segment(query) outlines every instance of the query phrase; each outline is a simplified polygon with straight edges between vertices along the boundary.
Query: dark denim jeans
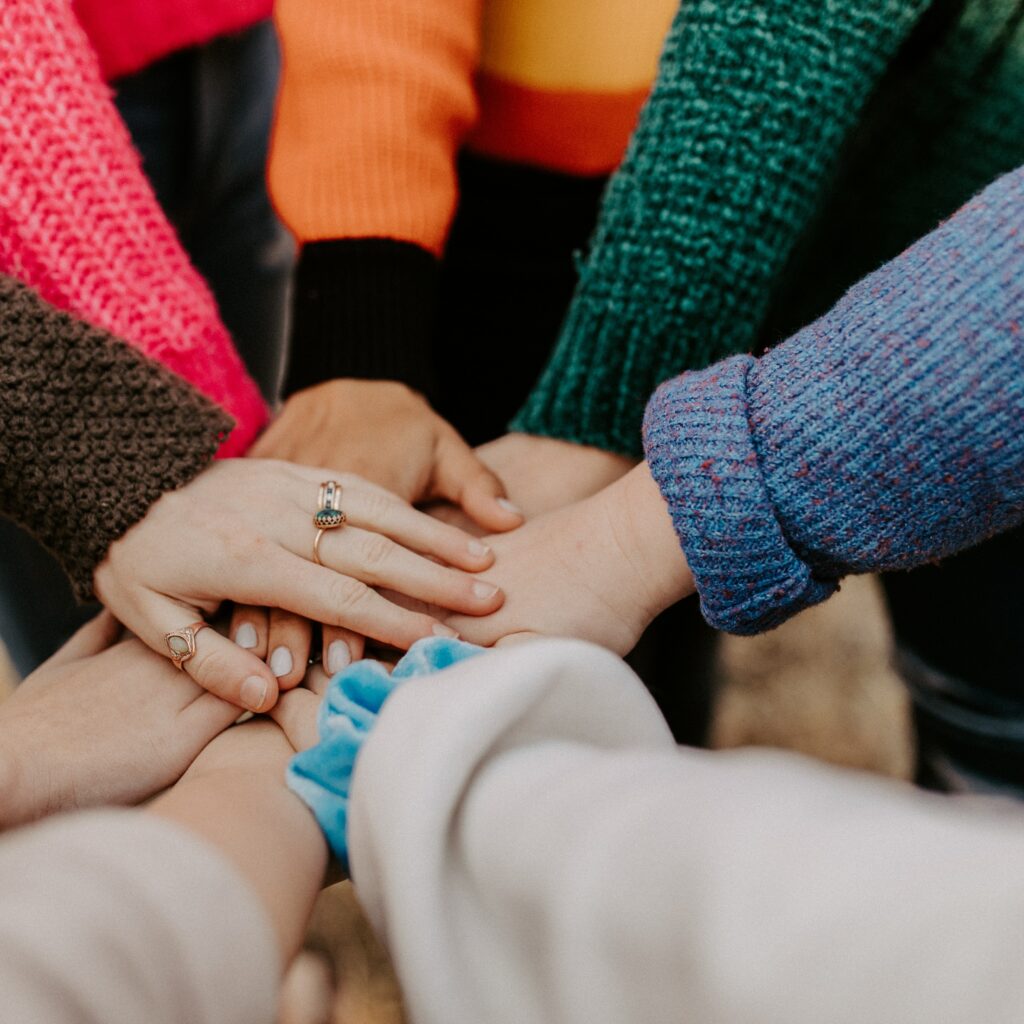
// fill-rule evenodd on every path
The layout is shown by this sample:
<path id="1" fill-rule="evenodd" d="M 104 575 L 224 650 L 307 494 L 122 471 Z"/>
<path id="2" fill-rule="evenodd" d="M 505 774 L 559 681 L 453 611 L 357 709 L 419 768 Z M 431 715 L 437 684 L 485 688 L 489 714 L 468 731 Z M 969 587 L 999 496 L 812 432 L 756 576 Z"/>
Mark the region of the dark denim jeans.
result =
<path id="1" fill-rule="evenodd" d="M 293 260 L 293 244 L 274 214 L 265 188 L 265 165 L 281 57 L 269 21 L 238 34 L 179 52 L 115 84 L 116 100 L 159 198 L 190 256 L 211 287 L 243 358 L 269 400 L 276 396 L 282 364 L 288 288 Z M 18 670 L 25 675 L 53 652 L 94 610 L 77 607 L 66 580 L 54 559 L 9 521 L 0 518 L 0 633 Z"/>
<path id="2" fill-rule="evenodd" d="M 997 694 L 943 674 L 929 667 L 911 654 L 898 655 L 897 665 L 911 695 L 917 746 L 917 782 L 924 787 L 950 793 L 998 795 L 1024 799 L 1024 701 Z"/>

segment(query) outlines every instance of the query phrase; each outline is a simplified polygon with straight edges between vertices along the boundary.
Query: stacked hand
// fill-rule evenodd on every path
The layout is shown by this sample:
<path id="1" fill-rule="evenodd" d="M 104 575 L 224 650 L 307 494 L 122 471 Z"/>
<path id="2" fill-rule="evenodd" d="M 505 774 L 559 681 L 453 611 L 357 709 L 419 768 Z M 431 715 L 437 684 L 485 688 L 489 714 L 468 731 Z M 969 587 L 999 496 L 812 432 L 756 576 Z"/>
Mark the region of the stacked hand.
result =
<path id="1" fill-rule="evenodd" d="M 459 614 L 445 619 L 465 639 L 485 646 L 534 634 L 572 636 L 593 641 L 621 654 L 629 653 L 655 615 L 693 591 L 693 581 L 660 494 L 644 464 L 591 497 L 532 519 L 515 532 L 487 538 L 497 558 L 487 576 L 501 586 L 507 598 L 499 611 L 476 620 Z"/>
<path id="2" fill-rule="evenodd" d="M 173 783 L 212 739 L 239 717 L 237 708 L 204 691 L 186 675 L 176 671 L 168 659 L 151 652 L 138 640 L 115 642 L 122 628 L 108 612 L 84 626 L 61 650 L 26 679 L 0 707 L 0 830 L 58 811 L 108 804 L 134 804 Z"/>
<path id="3" fill-rule="evenodd" d="M 555 439 L 510 434 L 473 452 L 421 397 L 397 384 L 348 380 L 331 382 L 295 395 L 253 452 L 296 459 L 302 465 L 260 458 L 219 462 L 177 492 L 166 494 L 111 550 L 94 575 L 95 592 L 123 623 L 156 652 L 168 656 L 167 634 L 198 622 L 228 599 L 236 604 L 229 640 L 203 628 L 194 635 L 194 653 L 182 663 L 193 679 L 212 693 L 249 710 L 265 711 L 303 679 L 311 644 L 311 621 L 323 624 L 323 663 L 332 674 L 362 655 L 364 636 L 403 649 L 420 637 L 457 631 L 468 639 L 489 644 L 515 633 L 538 631 L 588 637 L 625 653 L 654 613 L 689 586 L 684 563 L 654 483 L 638 488 L 627 458 Z M 318 488 L 325 479 L 338 479 L 347 524 L 322 536 L 320 566 L 312 558 Z M 523 515 L 507 500 L 501 477 L 534 519 L 522 527 Z M 652 563 L 644 533 L 659 537 Z M 434 502 L 430 517 L 408 503 Z M 373 483 L 351 473 L 354 468 L 375 478 Z M 485 544 L 470 533 L 492 532 Z"/>
<path id="4" fill-rule="evenodd" d="M 254 451 L 304 461 L 316 461 L 358 471 L 415 503 L 430 503 L 431 516 L 469 532 L 493 532 L 486 540 L 498 557 L 487 578 L 498 583 L 508 598 L 497 613 L 451 616 L 404 593 L 388 595 L 398 604 L 440 616 L 468 640 L 490 645 L 511 635 L 535 632 L 585 637 L 625 654 L 655 614 L 692 590 L 692 582 L 659 493 L 645 470 L 629 473 L 635 460 L 587 446 L 536 436 L 512 433 L 477 449 L 475 455 L 424 399 L 400 385 L 385 381 L 334 381 L 295 395 Z M 333 674 L 362 653 L 359 638 L 345 634 L 346 645 L 325 646 L 325 664 Z M 259 635 L 259 650 L 273 649 L 273 641 L 263 643 L 267 618 L 255 609 L 243 609 L 246 640 Z M 531 520 L 499 515 L 507 511 L 506 492 Z"/>
<path id="5" fill-rule="evenodd" d="M 474 575 L 494 561 L 490 548 L 465 533 L 417 511 L 392 494 L 357 477 L 267 460 L 245 459 L 218 462 L 181 489 L 161 496 L 145 517 L 112 546 L 93 577 L 97 596 L 128 628 L 153 649 L 167 657 L 165 634 L 195 623 L 225 600 L 277 608 L 325 624 L 325 648 L 354 633 L 405 649 L 419 637 L 452 632 L 435 617 L 403 608 L 377 593 L 380 586 L 445 609 L 483 615 L 499 607 L 503 597 L 496 587 Z M 195 634 L 195 653 L 183 666 L 200 685 L 230 702 L 257 712 L 275 704 L 279 689 L 296 686 L 304 674 L 309 646 L 308 627 L 296 626 L 294 616 L 280 616 L 245 649 L 207 628 Z M 340 481 L 347 525 L 325 533 L 320 549 L 322 567 L 313 562 L 314 524 L 319 484 L 330 476 Z M 279 678 L 262 659 L 268 652 L 280 662 L 282 648 L 289 656 Z"/>
<path id="6" fill-rule="evenodd" d="M 256 443 L 249 454 L 257 457 L 281 459 L 304 465 L 327 466 L 359 475 L 413 504 L 436 500 L 451 503 L 486 532 L 505 531 L 522 523 L 521 513 L 506 500 L 503 482 L 474 453 L 453 427 L 432 410 L 426 399 L 402 385 L 391 381 L 333 380 L 294 394 L 286 403 L 278 417 Z"/>

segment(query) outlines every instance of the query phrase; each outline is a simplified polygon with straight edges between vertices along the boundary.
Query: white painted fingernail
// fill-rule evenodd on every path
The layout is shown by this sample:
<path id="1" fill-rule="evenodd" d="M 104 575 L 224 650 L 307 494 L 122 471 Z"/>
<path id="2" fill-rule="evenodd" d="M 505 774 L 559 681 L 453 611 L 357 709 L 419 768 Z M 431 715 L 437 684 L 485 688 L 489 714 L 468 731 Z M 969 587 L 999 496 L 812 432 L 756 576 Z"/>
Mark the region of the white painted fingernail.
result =
<path id="1" fill-rule="evenodd" d="M 432 628 L 433 635 L 451 638 L 458 638 L 459 636 L 458 632 L 450 627 L 442 624 L 435 624 Z"/>
<path id="2" fill-rule="evenodd" d="M 351 662 L 351 653 L 347 644 L 343 641 L 339 640 L 335 640 L 329 645 L 328 652 L 328 671 L 332 676 L 344 670 Z"/>
<path id="3" fill-rule="evenodd" d="M 293 667 L 293 660 L 291 652 L 287 647 L 279 646 L 272 653 L 269 664 L 271 670 L 276 677 L 280 678 L 290 673 Z"/>
<path id="4" fill-rule="evenodd" d="M 256 647 L 258 643 L 258 636 L 255 627 L 250 623 L 243 623 L 236 632 L 235 637 L 235 643 L 239 646 L 246 649 L 251 649 Z"/>
<path id="5" fill-rule="evenodd" d="M 468 542 L 467 547 L 471 554 L 478 557 L 483 557 L 491 553 L 491 548 L 486 544 L 478 540 L 474 539 Z"/>
<path id="6" fill-rule="evenodd" d="M 498 587 L 492 584 L 479 581 L 474 583 L 472 589 L 475 596 L 481 600 L 488 600 L 493 598 L 498 591 Z"/>
<path id="7" fill-rule="evenodd" d="M 520 508 L 506 498 L 497 498 L 496 501 L 501 507 L 515 515 L 522 517 L 523 513 Z"/>
<path id="8" fill-rule="evenodd" d="M 240 691 L 240 698 L 242 705 L 257 713 L 264 704 L 268 686 L 267 682 L 263 677 L 252 676 L 245 678 Z"/>

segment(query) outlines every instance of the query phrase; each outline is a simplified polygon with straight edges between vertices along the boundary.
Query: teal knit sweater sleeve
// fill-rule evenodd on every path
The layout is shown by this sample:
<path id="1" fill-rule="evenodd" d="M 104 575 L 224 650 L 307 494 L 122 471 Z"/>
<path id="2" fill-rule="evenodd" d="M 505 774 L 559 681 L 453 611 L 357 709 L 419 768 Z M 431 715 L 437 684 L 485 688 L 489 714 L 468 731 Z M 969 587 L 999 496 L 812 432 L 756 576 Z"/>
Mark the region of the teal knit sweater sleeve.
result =
<path id="1" fill-rule="evenodd" d="M 622 165 L 610 183 L 576 293 L 552 357 L 511 429 L 570 440 L 640 456 L 642 414 L 649 395 L 662 380 L 752 347 L 773 288 L 816 202 L 841 146 L 881 76 L 928 4 L 928 0 L 684 0 L 667 39 L 658 77 Z"/>

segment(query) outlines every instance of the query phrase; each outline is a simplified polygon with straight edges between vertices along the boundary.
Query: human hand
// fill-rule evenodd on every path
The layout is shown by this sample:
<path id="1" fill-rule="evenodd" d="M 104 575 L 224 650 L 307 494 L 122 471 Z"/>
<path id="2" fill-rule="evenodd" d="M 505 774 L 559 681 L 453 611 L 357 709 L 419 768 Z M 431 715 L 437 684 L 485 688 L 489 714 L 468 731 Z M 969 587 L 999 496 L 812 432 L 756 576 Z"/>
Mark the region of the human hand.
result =
<path id="1" fill-rule="evenodd" d="M 238 709 L 206 692 L 163 657 L 154 654 L 137 640 L 115 643 L 121 627 L 106 611 L 79 630 L 65 646 L 26 679 L 0 707 L 0 828 L 11 827 L 59 811 L 105 804 L 134 804 L 173 783 L 207 744 L 238 717 Z"/>
<path id="2" fill-rule="evenodd" d="M 165 634 L 192 624 L 225 600 L 280 608 L 342 630 L 349 630 L 403 649 L 421 637 L 450 632 L 434 616 L 401 608 L 376 592 L 375 587 L 385 587 L 432 604 L 470 614 L 486 614 L 499 606 L 503 597 L 496 588 L 469 574 L 490 566 L 493 556 L 485 544 L 412 508 L 388 492 L 348 474 L 338 475 L 347 525 L 325 532 L 320 550 L 323 567 L 311 561 L 318 486 L 329 472 L 267 460 L 243 459 L 217 462 L 181 489 L 161 496 L 146 516 L 113 545 L 94 575 L 94 591 L 124 624 L 158 653 L 167 656 Z M 200 685 L 230 702 L 257 712 L 266 710 L 276 702 L 280 683 L 256 651 L 243 649 L 209 628 L 195 635 L 195 653 L 183 666 Z M 284 686 L 295 685 L 305 669 L 305 653 L 296 650 Z"/>
<path id="3" fill-rule="evenodd" d="M 250 454 L 355 473 L 415 504 L 440 499 L 461 508 L 468 517 L 488 532 L 500 532 L 519 526 L 523 516 L 505 500 L 502 482 L 477 457 L 452 426 L 439 416 L 422 396 L 398 382 L 337 379 L 297 392 L 287 400 L 282 411 L 253 447 Z"/>
<path id="4" fill-rule="evenodd" d="M 510 433 L 477 448 L 475 453 L 504 483 L 511 498 L 527 516 L 535 516 L 582 500 L 596 493 L 626 474 L 635 465 L 637 460 L 589 446 L 546 437 L 519 433 Z"/>
<path id="5" fill-rule="evenodd" d="M 487 646 L 531 634 L 562 635 L 590 640 L 623 655 L 632 649 L 648 624 L 660 611 L 694 591 L 693 581 L 662 498 L 644 463 L 625 477 L 586 500 L 534 518 L 512 533 L 489 538 L 497 558 L 488 575 L 504 589 L 507 598 L 500 611 L 477 620 L 452 615 L 445 620 L 466 640 Z"/>

